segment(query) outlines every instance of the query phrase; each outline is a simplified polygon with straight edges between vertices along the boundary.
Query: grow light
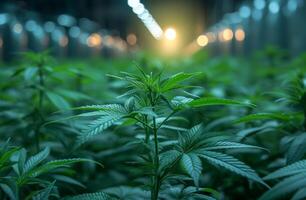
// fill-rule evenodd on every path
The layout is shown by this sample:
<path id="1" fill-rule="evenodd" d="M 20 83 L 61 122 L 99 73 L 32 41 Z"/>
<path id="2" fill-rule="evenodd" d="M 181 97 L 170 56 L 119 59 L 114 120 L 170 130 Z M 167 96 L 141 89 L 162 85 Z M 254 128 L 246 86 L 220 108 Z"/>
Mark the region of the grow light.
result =
<path id="1" fill-rule="evenodd" d="M 8 14 L 0 14 L 0 25 L 2 25 L 6 23 L 7 21 L 8 23 L 8 17 L 9 19 Z"/>
<path id="2" fill-rule="evenodd" d="M 161 39 L 163 35 L 163 32 L 161 28 L 149 12 L 139 0 L 128 0 L 128 4 L 132 9 L 135 14 L 137 14 L 138 18 L 143 22 L 146 27 L 156 40 L 157 39 Z"/>
<path id="3" fill-rule="evenodd" d="M 16 23 L 13 27 L 13 29 L 14 33 L 18 34 L 22 33 L 23 29 L 22 25 L 20 23 Z"/>
<path id="4" fill-rule="evenodd" d="M 243 41 L 245 38 L 245 33 L 243 29 L 240 28 L 236 30 L 235 33 L 235 39 L 238 41 Z"/>
<path id="5" fill-rule="evenodd" d="M 263 10 L 264 9 L 266 4 L 265 0 L 255 0 L 254 3 L 254 7 L 259 10 Z"/>
<path id="6" fill-rule="evenodd" d="M 277 14 L 279 12 L 280 8 L 278 2 L 274 1 L 272 1 L 271 3 L 270 1 L 269 7 L 269 11 L 274 14 Z"/>
<path id="7" fill-rule="evenodd" d="M 99 34 L 95 33 L 91 34 L 87 39 L 87 45 L 90 47 L 99 47 L 102 43 L 102 38 Z"/>
<path id="8" fill-rule="evenodd" d="M 132 46 L 136 44 L 137 43 L 137 39 L 136 35 L 131 33 L 131 34 L 128 35 L 126 41 L 127 39 L 128 44 Z"/>
<path id="9" fill-rule="evenodd" d="M 233 36 L 233 31 L 231 29 L 227 28 L 225 29 L 224 29 L 222 33 L 222 37 L 224 41 L 228 41 L 232 40 Z"/>
<path id="10" fill-rule="evenodd" d="M 171 41 L 174 40 L 175 40 L 176 36 L 176 30 L 173 28 L 167 28 L 165 31 L 165 37 L 166 39 Z"/>
<path id="11" fill-rule="evenodd" d="M 208 40 L 209 41 L 207 36 L 205 35 L 200 35 L 197 39 L 197 44 L 202 47 L 206 46 L 208 44 Z"/>

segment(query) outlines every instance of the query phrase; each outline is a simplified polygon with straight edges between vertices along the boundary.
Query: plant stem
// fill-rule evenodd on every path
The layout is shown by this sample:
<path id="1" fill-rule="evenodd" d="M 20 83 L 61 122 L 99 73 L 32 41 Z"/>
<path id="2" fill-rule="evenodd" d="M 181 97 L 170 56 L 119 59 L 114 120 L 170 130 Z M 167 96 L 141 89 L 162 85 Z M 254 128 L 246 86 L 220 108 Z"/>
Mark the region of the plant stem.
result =
<path id="1" fill-rule="evenodd" d="M 40 132 L 40 127 L 42 123 L 43 119 L 41 112 L 42 112 L 43 102 L 44 94 L 43 89 L 44 85 L 44 81 L 43 68 L 42 70 L 43 65 L 42 62 L 38 64 L 39 72 L 39 88 L 38 105 L 37 109 L 38 117 L 39 118 L 36 122 L 35 134 L 36 146 L 36 151 L 39 152 L 40 150 L 40 138 L 39 140 Z"/>
<path id="2" fill-rule="evenodd" d="M 39 111 L 41 110 L 43 103 L 43 98 L 44 94 L 42 88 L 43 90 L 44 84 L 44 79 L 42 67 L 42 64 L 40 64 L 38 65 L 39 71 L 39 87 L 40 85 L 39 92 Z"/>
<path id="3" fill-rule="evenodd" d="M 149 142 L 150 137 L 150 133 L 148 127 L 147 126 L 143 127 L 145 128 L 145 143 L 148 144 Z M 145 117 L 145 123 L 147 124 L 148 123 L 148 119 L 146 115 Z"/>
<path id="4" fill-rule="evenodd" d="M 153 126 L 154 142 L 155 150 L 154 161 L 154 165 L 155 169 L 154 178 L 153 191 L 153 195 L 151 197 L 152 200 L 156 200 L 158 199 L 159 187 L 160 183 L 159 176 L 159 155 L 158 140 L 157 131 L 156 120 L 154 116 L 153 118 Z"/>
<path id="5" fill-rule="evenodd" d="M 161 128 L 164 123 L 168 121 L 168 119 L 174 115 L 177 111 L 175 110 L 163 120 L 157 128 L 157 129 Z"/>
<path id="6" fill-rule="evenodd" d="M 306 108 L 304 111 L 304 120 L 303 125 L 305 131 L 306 129 Z"/>
<path id="7" fill-rule="evenodd" d="M 304 130 L 306 130 L 306 93 L 305 91 L 301 99 L 301 103 L 303 107 L 304 120 L 303 125 Z"/>
<path id="8" fill-rule="evenodd" d="M 153 117 L 153 126 L 154 144 L 154 162 L 153 160 L 154 165 L 154 169 L 153 186 L 151 192 L 151 200 L 157 200 L 158 198 L 159 190 L 160 186 L 159 167 L 159 154 L 158 135 L 158 128 L 156 122 L 156 117 Z M 149 97 L 150 103 L 152 107 L 153 113 L 155 110 L 155 103 L 156 103 L 153 96 L 154 96 L 152 91 L 149 92 Z"/>

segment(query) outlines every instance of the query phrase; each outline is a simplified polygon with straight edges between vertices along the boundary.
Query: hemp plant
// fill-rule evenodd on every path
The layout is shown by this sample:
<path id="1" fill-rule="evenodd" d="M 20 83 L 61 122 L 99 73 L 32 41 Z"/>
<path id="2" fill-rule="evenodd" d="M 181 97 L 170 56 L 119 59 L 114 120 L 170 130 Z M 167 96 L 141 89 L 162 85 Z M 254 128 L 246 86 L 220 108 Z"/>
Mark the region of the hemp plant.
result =
<path id="1" fill-rule="evenodd" d="M 59 109 L 67 109 L 70 107 L 68 102 L 59 94 L 49 82 L 54 81 L 52 75 L 54 72 L 52 59 L 47 52 L 39 53 L 27 52 L 22 54 L 24 62 L 21 66 L 17 68 L 12 76 L 13 80 L 18 81 L 19 86 L 15 93 L 20 94 L 16 98 L 15 102 L 8 108 L 13 115 L 17 125 L 9 123 L 14 125 L 11 132 L 14 134 L 18 132 L 23 132 L 23 142 L 30 142 L 30 145 L 35 144 L 36 153 L 41 150 L 41 139 L 44 132 L 46 132 L 43 127 L 50 112 L 54 112 L 50 109 L 50 105 Z M 33 138 L 35 142 L 31 142 Z M 15 130 L 19 128 L 19 131 Z"/>
<path id="2" fill-rule="evenodd" d="M 139 74 L 133 74 L 122 71 L 122 76 L 110 76 L 126 82 L 127 91 L 119 97 L 127 100 L 122 104 L 117 103 L 101 105 L 89 105 L 76 108 L 84 112 L 75 117 L 90 119 L 90 122 L 79 133 L 77 137 L 77 147 L 91 139 L 113 125 L 131 126 L 135 127 L 135 139 L 126 145 L 135 145 L 135 147 L 140 149 L 138 157 L 133 163 L 143 172 L 142 176 L 144 196 L 156 200 L 160 198 L 167 199 L 171 199 L 170 196 L 177 199 L 183 196 L 204 199 L 210 198 L 206 193 L 201 190 L 200 178 L 203 168 L 202 162 L 207 162 L 217 167 L 225 169 L 259 183 L 263 185 L 267 186 L 257 174 L 256 172 L 243 162 L 227 154 L 226 150 L 235 148 L 238 152 L 243 149 L 252 149 L 263 150 L 260 147 L 239 143 L 221 136 L 206 131 L 203 124 L 188 123 L 194 126 L 190 128 L 181 126 L 182 120 L 188 122 L 187 118 L 182 117 L 182 113 L 186 111 L 190 112 L 199 111 L 201 107 L 210 106 L 230 105 L 252 107 L 254 105 L 246 102 L 228 99 L 211 97 L 198 97 L 186 91 L 191 87 L 182 83 L 193 78 L 199 73 L 179 73 L 164 79 L 160 73 L 156 75 L 152 73 L 146 74 L 141 68 Z M 183 175 L 187 175 L 194 183 L 195 187 L 183 187 L 176 194 L 172 194 L 171 187 L 175 187 L 186 181 L 186 176 Z"/>

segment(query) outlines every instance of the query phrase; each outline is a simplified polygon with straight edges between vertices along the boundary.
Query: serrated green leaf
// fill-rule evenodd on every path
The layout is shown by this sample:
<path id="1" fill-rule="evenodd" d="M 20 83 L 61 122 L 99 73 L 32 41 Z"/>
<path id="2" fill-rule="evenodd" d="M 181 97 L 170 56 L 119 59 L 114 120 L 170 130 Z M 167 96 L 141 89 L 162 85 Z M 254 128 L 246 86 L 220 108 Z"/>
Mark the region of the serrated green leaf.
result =
<path id="1" fill-rule="evenodd" d="M 248 122 L 258 120 L 275 120 L 288 121 L 290 119 L 290 115 L 288 115 L 281 113 L 258 113 L 256 114 L 251 114 L 240 118 L 236 120 L 235 119 L 235 123 L 237 123 Z"/>
<path id="2" fill-rule="evenodd" d="M 18 151 L 19 151 L 20 148 L 16 147 L 12 148 L 3 153 L 0 157 L 0 170 L 1 170 L 3 166 L 4 168 L 4 165 L 8 162 L 12 155 L 16 153 Z"/>
<path id="3" fill-rule="evenodd" d="M 5 194 L 12 200 L 18 200 L 18 198 L 14 192 L 13 192 L 12 188 L 9 187 L 9 185 L 0 183 L 0 187 Z"/>
<path id="4" fill-rule="evenodd" d="M 202 158 L 214 165 L 219 166 L 237 174 L 264 185 L 268 187 L 268 185 L 262 181 L 262 179 L 258 176 L 256 172 L 247 165 L 244 163 L 233 157 L 232 156 L 217 152 L 209 151 L 197 151 L 196 153 Z"/>
<path id="5" fill-rule="evenodd" d="M 67 197 L 61 200 L 112 200 L 116 199 L 109 196 L 109 195 L 103 192 L 98 192 L 94 193 L 88 193 L 74 196 L 70 197 Z"/>
<path id="6" fill-rule="evenodd" d="M 181 163 L 183 168 L 188 174 L 189 175 L 193 178 L 195 184 L 197 187 L 199 183 L 199 179 L 202 169 L 202 165 L 201 161 L 197 155 L 192 153 L 187 153 L 189 154 L 183 154 L 182 158 L 181 159 Z"/>
<path id="7" fill-rule="evenodd" d="M 25 149 L 21 149 L 19 152 L 18 161 L 18 172 L 16 172 L 20 175 L 23 174 L 23 171 L 26 159 L 26 151 Z"/>
<path id="8" fill-rule="evenodd" d="M 306 187 L 299 189 L 294 195 L 291 200 L 297 200 L 306 199 Z"/>
<path id="9" fill-rule="evenodd" d="M 296 162 L 292 164 L 277 170 L 275 172 L 271 173 L 262 179 L 267 180 L 268 180 L 280 178 L 293 175 L 300 173 L 306 173 L 306 160 L 302 160 L 297 162 Z"/>
<path id="10" fill-rule="evenodd" d="M 306 133 L 302 133 L 295 137 L 292 142 L 291 142 L 286 155 L 288 165 L 289 164 L 293 163 L 301 159 L 305 155 L 306 151 Z"/>
<path id="11" fill-rule="evenodd" d="M 182 149 L 186 149 L 191 146 L 196 142 L 199 142 L 199 138 L 201 137 L 203 130 L 203 126 L 202 124 L 198 124 L 193 127 L 186 132 L 180 135 L 179 140 L 179 144 L 184 148 Z"/>
<path id="12" fill-rule="evenodd" d="M 24 74 L 24 79 L 27 81 L 31 80 L 36 73 L 37 73 L 38 69 L 37 67 L 29 67 L 25 69 Z"/>
<path id="13" fill-rule="evenodd" d="M 182 153 L 176 150 L 171 150 L 161 153 L 160 158 L 160 169 L 164 169 L 170 167 L 181 157 Z"/>
<path id="14" fill-rule="evenodd" d="M 53 175 L 52 177 L 57 180 L 57 181 L 62 182 L 69 184 L 76 185 L 83 188 L 85 188 L 87 187 L 80 182 L 70 177 L 62 175 Z"/>
<path id="15" fill-rule="evenodd" d="M 26 173 L 42 162 L 44 160 L 47 158 L 50 152 L 50 149 L 48 148 L 46 148 L 37 154 L 29 158 L 25 164 L 23 169 L 23 173 Z"/>
<path id="16" fill-rule="evenodd" d="M 174 107 L 183 107 L 185 106 L 192 101 L 194 100 L 191 98 L 186 97 L 182 96 L 176 96 L 171 100 L 171 104 L 172 103 Z"/>
<path id="17" fill-rule="evenodd" d="M 223 141 L 219 141 L 215 143 L 211 143 L 209 146 L 201 148 L 204 150 L 218 150 L 235 149 L 245 149 L 243 148 L 250 149 L 255 149 L 266 150 L 267 152 L 267 149 L 261 147 L 245 144 L 234 142 Z"/>
<path id="18" fill-rule="evenodd" d="M 162 128 L 172 130 L 185 132 L 189 130 L 188 129 L 176 126 L 168 125 L 163 125 L 159 128 Z"/>
<path id="19" fill-rule="evenodd" d="M 51 192 L 54 187 L 55 181 L 52 182 L 52 183 L 47 186 L 47 187 L 42 190 L 37 194 L 34 196 L 33 196 L 32 200 L 49 200 L 49 197 Z"/>
<path id="20" fill-rule="evenodd" d="M 63 110 L 67 110 L 70 109 L 70 105 L 69 104 L 64 98 L 59 95 L 55 93 L 50 91 L 46 91 L 46 94 L 48 98 L 52 103 L 53 105 L 59 109 Z"/>
<path id="21" fill-rule="evenodd" d="M 100 110 L 105 111 L 110 111 L 122 113 L 126 113 L 126 111 L 124 107 L 122 105 L 118 104 L 106 104 L 102 105 L 88 105 L 75 108 L 73 109 L 80 110 L 91 110 L 102 111 Z"/>
<path id="22" fill-rule="evenodd" d="M 166 80 L 163 83 L 161 87 L 161 91 L 164 92 L 180 87 L 179 83 L 180 83 L 194 76 L 200 74 L 198 73 L 181 73 L 183 72 L 176 74 L 170 77 Z"/>
<path id="23" fill-rule="evenodd" d="M 202 97 L 204 98 L 196 99 L 188 103 L 189 106 L 194 107 L 212 106 L 213 105 L 233 105 L 244 106 L 253 107 L 256 105 L 242 101 L 227 99 L 220 98 L 208 97 Z"/>
<path id="24" fill-rule="evenodd" d="M 84 143 L 94 136 L 98 134 L 101 134 L 103 131 L 111 126 L 117 121 L 125 116 L 125 115 L 118 113 L 113 113 L 107 116 L 103 116 L 95 120 L 88 125 L 86 129 L 85 129 L 79 134 L 77 138 L 78 142 L 78 145 L 80 145 Z"/>
<path id="25" fill-rule="evenodd" d="M 44 173 L 46 173 L 57 168 L 66 167 L 70 166 L 72 164 L 80 162 L 91 162 L 98 163 L 94 161 L 89 159 L 79 158 L 72 158 L 70 159 L 66 159 L 56 160 L 50 161 L 28 172 L 27 175 L 29 177 L 36 177 Z"/>
<path id="26" fill-rule="evenodd" d="M 271 200 L 283 197 L 298 190 L 299 189 L 306 187 L 306 173 L 302 173 L 295 175 L 285 179 L 279 183 L 277 184 L 265 193 L 258 199 L 260 200 Z"/>

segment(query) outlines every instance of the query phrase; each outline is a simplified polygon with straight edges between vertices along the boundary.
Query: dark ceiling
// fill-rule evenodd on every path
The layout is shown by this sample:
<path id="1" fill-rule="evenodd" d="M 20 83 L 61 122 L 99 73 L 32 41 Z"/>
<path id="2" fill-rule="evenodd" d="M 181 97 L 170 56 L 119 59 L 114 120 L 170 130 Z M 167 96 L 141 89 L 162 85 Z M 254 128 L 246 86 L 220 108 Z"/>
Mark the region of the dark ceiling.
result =
<path id="1" fill-rule="evenodd" d="M 83 18 L 85 17 L 98 23 L 103 28 L 110 30 L 114 30 L 124 38 L 128 33 L 132 32 L 142 36 L 143 37 L 151 37 L 141 22 L 127 4 L 127 0 L 1 0 L 0 8 L 3 12 L 8 10 L 17 12 L 33 11 L 33 15 L 43 20 L 51 20 L 58 15 L 63 14 L 68 14 L 78 18 Z M 176 26 L 185 36 L 185 38 L 192 38 L 196 35 L 204 31 L 211 25 L 215 23 L 222 18 L 223 14 L 228 12 L 232 12 L 236 10 L 243 0 L 140 0 L 150 12 L 163 29 L 168 26 Z"/>

